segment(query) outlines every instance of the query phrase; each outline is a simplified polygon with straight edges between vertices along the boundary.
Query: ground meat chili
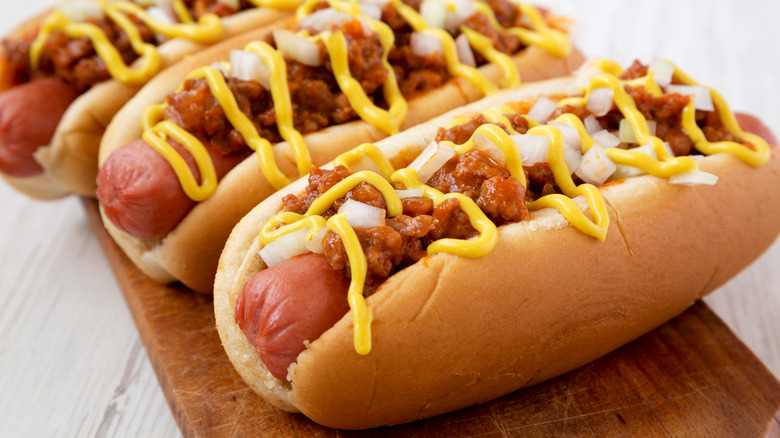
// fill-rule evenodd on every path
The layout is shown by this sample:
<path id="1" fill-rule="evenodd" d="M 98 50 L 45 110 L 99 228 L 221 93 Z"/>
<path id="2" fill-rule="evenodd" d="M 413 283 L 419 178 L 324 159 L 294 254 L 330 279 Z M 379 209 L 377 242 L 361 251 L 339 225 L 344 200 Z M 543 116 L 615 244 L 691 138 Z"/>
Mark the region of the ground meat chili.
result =
<path id="1" fill-rule="evenodd" d="M 425 248 L 434 241 L 444 238 L 467 239 L 478 235 L 477 231 L 471 226 L 469 218 L 456 199 L 447 199 L 435 207 L 431 199 L 418 197 L 402 198 L 403 214 L 386 220 L 385 226 L 366 229 L 354 229 L 368 262 L 366 285 L 367 294 L 372 293 L 382 282 L 398 269 L 414 263 L 427 254 Z M 524 202 L 525 190 L 519 182 L 512 178 L 506 168 L 496 163 L 481 151 L 474 150 L 453 158 L 434 174 L 428 184 L 445 193 L 461 193 L 472 198 L 491 220 L 498 225 L 527 219 L 529 214 Z M 284 197 L 282 210 L 304 214 L 315 200 L 331 187 L 348 176 L 350 172 L 344 166 L 338 166 L 332 170 L 323 170 L 313 167 L 306 190 L 300 195 L 288 195 Z M 384 199 L 377 189 L 366 183 L 361 183 L 336 202 L 322 216 L 329 219 L 348 198 L 380 208 L 386 207 Z M 334 269 L 349 278 L 350 274 L 348 257 L 339 236 L 328 230 L 323 240 L 324 255 Z"/>
<path id="2" fill-rule="evenodd" d="M 293 108 L 295 128 L 303 134 L 315 132 L 332 125 L 341 124 L 357 119 L 358 115 L 340 89 L 333 75 L 331 64 L 323 44 L 319 43 L 323 67 L 311 67 L 286 57 L 287 77 Z M 209 145 L 216 147 L 220 152 L 233 151 L 246 146 L 242 137 L 232 126 L 211 93 L 204 79 L 187 80 L 182 90 L 169 96 L 165 116 Z M 395 43 L 388 56 L 394 67 L 402 94 L 407 98 L 437 87 L 450 78 L 442 55 L 417 56 L 413 53 L 409 45 L 412 29 L 389 3 L 383 10 L 383 19 L 394 31 Z M 386 81 L 388 73 L 380 61 L 384 50 L 375 34 L 366 37 L 360 23 L 354 20 L 343 27 L 350 54 L 349 63 L 351 73 L 375 104 L 386 107 L 381 85 Z M 273 104 L 269 91 L 233 78 L 227 78 L 228 85 L 236 96 L 240 109 L 252 121 L 260 136 L 272 142 L 280 141 Z M 493 0 L 500 21 L 505 23 L 520 22 L 519 9 L 504 0 Z M 476 29 L 500 40 L 508 39 L 498 36 L 481 14 L 476 14 L 477 19 L 472 23 Z M 523 47 L 518 42 L 510 43 L 498 43 L 502 50 L 518 50 Z M 419 10 L 419 2 L 412 0 L 406 3 Z"/>
<path id="3" fill-rule="evenodd" d="M 40 55 L 38 71 L 32 72 L 30 64 L 30 47 L 36 36 L 34 33 L 21 38 L 11 38 L 3 40 L 3 46 L 15 79 L 14 85 L 18 85 L 37 78 L 54 76 L 59 77 L 78 93 L 82 93 L 96 84 L 112 78 L 103 60 L 97 55 L 90 39 L 86 37 L 72 38 L 59 31 L 55 30 L 47 40 Z M 92 19 L 87 21 L 97 26 L 105 33 L 109 41 L 117 49 L 126 65 L 133 62 L 140 57 L 133 49 L 129 39 L 123 30 L 115 23 L 108 19 Z M 142 39 L 147 43 L 156 44 L 155 35 L 146 25 L 134 16 L 129 16 L 131 20 L 138 28 Z"/>

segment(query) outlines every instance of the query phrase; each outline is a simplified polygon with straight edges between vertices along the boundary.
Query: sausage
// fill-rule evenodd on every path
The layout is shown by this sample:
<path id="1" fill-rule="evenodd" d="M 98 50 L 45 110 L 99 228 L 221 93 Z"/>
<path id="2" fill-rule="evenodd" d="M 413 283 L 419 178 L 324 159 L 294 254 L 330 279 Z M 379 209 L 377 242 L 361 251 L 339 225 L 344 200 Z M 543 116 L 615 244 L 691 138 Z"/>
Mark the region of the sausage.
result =
<path id="1" fill-rule="evenodd" d="M 741 128 L 745 131 L 759 136 L 772 145 L 778 145 L 777 139 L 769 128 L 761 120 L 754 116 L 746 113 L 735 113 L 735 116 Z"/>
<path id="2" fill-rule="evenodd" d="M 287 369 L 305 347 L 304 341 L 312 342 L 348 312 L 347 294 L 349 281 L 332 269 L 322 254 L 309 253 L 294 257 L 256 274 L 245 286 L 236 302 L 235 320 L 247 338 L 259 353 L 271 374 L 280 380 L 286 380 Z"/>
<path id="3" fill-rule="evenodd" d="M 43 168 L 35 159 L 33 155 L 38 148 L 49 143 L 63 115 L 73 101 L 78 97 L 78 93 L 71 88 L 63 81 L 57 78 L 45 78 L 26 83 L 12 88 L 0 94 L 0 172 L 12 177 L 22 178 L 34 176 L 43 172 Z"/>
<path id="4" fill-rule="evenodd" d="M 162 238 L 170 232 L 196 204 L 185 193 L 172 167 L 164 157 L 140 138 L 113 152 L 97 174 L 97 196 L 107 217 L 119 228 L 136 237 L 148 239 Z M 246 158 L 248 152 L 244 151 L 223 155 L 206 146 L 215 168 L 218 180 L 222 178 L 226 173 Z M 184 158 L 197 181 L 201 178 L 194 159 L 182 145 L 169 139 L 173 148 Z"/>

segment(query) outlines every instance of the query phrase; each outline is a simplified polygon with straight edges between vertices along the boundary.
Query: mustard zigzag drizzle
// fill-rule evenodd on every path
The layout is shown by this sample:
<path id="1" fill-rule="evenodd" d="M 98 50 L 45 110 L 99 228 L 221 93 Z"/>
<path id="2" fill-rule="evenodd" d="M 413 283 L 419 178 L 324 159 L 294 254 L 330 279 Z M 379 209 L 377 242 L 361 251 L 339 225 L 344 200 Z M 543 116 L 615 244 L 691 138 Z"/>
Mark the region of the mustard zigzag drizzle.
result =
<path id="1" fill-rule="evenodd" d="M 389 74 L 382 90 L 389 107 L 385 110 L 373 104 L 349 70 L 346 38 L 341 30 L 327 31 L 311 36 L 302 30 L 296 34 L 313 42 L 322 41 L 330 58 L 337 83 L 361 119 L 389 134 L 397 134 L 406 116 L 408 105 L 401 93 L 392 67 L 387 59 L 394 42 L 394 34 L 386 23 L 365 16 L 355 1 L 325 0 L 328 5 L 366 23 L 378 37 L 383 47 L 382 64 Z M 199 185 L 183 160 L 172 158 L 175 152 L 166 140 L 169 136 L 180 142 L 194 155 L 202 175 L 212 174 L 213 164 L 201 141 L 190 135 L 186 135 L 184 129 L 164 121 L 163 111 L 167 102 L 148 107 L 144 116 L 144 138 L 172 164 L 186 194 L 195 201 L 206 200 L 217 188 L 216 182 L 204 179 Z M 486 93 L 496 91 L 495 85 L 476 69 L 463 64 L 458 59 L 453 38 L 448 32 L 430 27 L 418 12 L 398 0 L 389 2 L 416 31 L 434 33 L 442 42 L 448 70 L 451 74 L 465 78 Z M 519 32 L 528 44 L 538 44 L 560 56 L 568 55 L 571 48 L 564 34 L 549 27 L 535 8 L 525 5 L 520 5 L 522 11 L 530 16 L 531 29 L 510 28 L 496 28 L 503 32 Z M 248 127 L 240 133 L 250 148 L 257 151 L 264 176 L 275 189 L 279 189 L 291 182 L 276 165 L 270 143 L 259 136 L 256 129 Z M 492 47 L 490 40 L 462 26 L 471 44 L 488 60 L 498 62 L 505 75 L 504 85 L 519 85 L 519 73 L 510 58 Z M 217 99 L 231 123 L 242 116 L 226 94 L 230 94 L 217 77 L 219 73 L 211 67 L 203 67 L 197 74 L 207 78 L 211 92 Z M 312 161 L 302 137 L 293 127 L 291 123 L 285 123 L 285 133 L 279 125 L 281 136 L 290 143 L 300 175 L 307 174 Z M 292 120 L 291 106 L 287 89 L 286 80 L 272 77 L 270 85 L 277 117 Z M 273 65 L 268 64 L 272 72 L 284 67 L 281 52 L 277 50 L 278 58 L 272 55 L 270 46 L 260 49 L 255 46 L 254 51 L 266 61 L 274 59 Z M 306 0 L 295 12 L 299 20 L 312 13 L 321 0 Z M 493 12 L 479 7 L 480 12 L 488 14 L 497 25 Z M 230 74 L 229 67 L 223 67 L 225 74 Z"/>
<path id="2" fill-rule="evenodd" d="M 287 212 L 279 213 L 264 224 L 259 236 L 260 243 L 265 246 L 282 236 L 308 227 L 307 240 L 313 239 L 326 226 L 341 237 L 351 265 L 351 277 L 348 300 L 354 321 L 355 351 L 362 355 L 370 352 L 372 314 L 363 297 L 363 286 L 367 269 L 363 250 L 354 232 L 341 213 L 326 220 L 321 215 L 336 201 L 361 182 L 368 182 L 381 192 L 387 204 L 387 218 L 402 214 L 401 200 L 388 180 L 400 188 L 420 189 L 423 196 L 434 200 L 435 206 L 449 198 L 457 199 L 479 236 L 471 240 L 444 238 L 431 243 L 427 249 L 429 254 L 443 252 L 468 257 L 481 257 L 491 252 L 497 242 L 498 229 L 470 198 L 458 193 L 445 194 L 421 182 L 414 168 L 395 169 L 377 146 L 367 143 L 341 155 L 334 162 L 334 167 L 340 165 L 348 168 L 367 157 L 380 169 L 380 173 L 361 171 L 351 175 L 320 196 L 304 215 Z M 557 106 L 571 105 L 584 106 L 590 93 L 597 88 L 608 85 L 614 92 L 614 103 L 631 125 L 639 144 L 652 144 L 659 158 L 618 148 L 607 149 L 609 157 L 617 162 L 637 167 L 652 175 L 664 177 L 698 169 L 698 162 L 691 157 L 672 157 L 659 138 L 649 134 L 646 120 L 636 108 L 634 101 L 622 88 L 627 84 L 642 84 L 660 96 L 661 89 L 652 79 L 653 72 L 638 80 L 622 81 L 616 77 L 623 71 L 612 62 L 602 66 L 603 72 L 592 79 L 583 97 L 561 99 Z M 593 184 L 575 185 L 563 156 L 564 138 L 558 127 L 538 122 L 523 114 L 531 127 L 527 134 L 549 137 L 550 141 L 548 160 L 556 182 L 563 194 L 549 194 L 526 204 L 530 211 L 555 207 L 575 228 L 604 242 L 609 225 L 609 218 L 602 195 Z M 724 152 L 732 154 L 747 163 L 757 167 L 767 162 L 770 153 L 769 146 L 762 138 L 742 131 L 727 104 L 715 91 L 710 89 L 717 110 L 728 131 L 734 136 L 750 143 L 751 147 L 734 142 L 709 142 L 695 123 L 693 101 L 689 102 L 683 115 L 685 128 L 695 143 L 695 147 L 705 155 Z M 477 128 L 468 141 L 461 145 L 445 142 L 460 155 L 474 148 L 476 136 L 483 135 L 502 151 L 511 174 L 526 188 L 527 182 L 523 171 L 519 147 L 502 128 L 491 123 Z M 567 112 L 554 120 L 574 127 L 579 134 L 584 153 L 596 144 L 577 117 Z M 501 123 L 510 133 L 516 133 L 505 114 L 516 113 L 508 104 L 480 112 L 492 123 Z M 571 198 L 582 196 L 587 200 L 591 218 L 587 217 Z M 697 84 L 675 66 L 675 77 L 681 82 L 692 85 Z M 453 121 L 448 128 L 469 122 L 470 118 L 460 118 Z"/>

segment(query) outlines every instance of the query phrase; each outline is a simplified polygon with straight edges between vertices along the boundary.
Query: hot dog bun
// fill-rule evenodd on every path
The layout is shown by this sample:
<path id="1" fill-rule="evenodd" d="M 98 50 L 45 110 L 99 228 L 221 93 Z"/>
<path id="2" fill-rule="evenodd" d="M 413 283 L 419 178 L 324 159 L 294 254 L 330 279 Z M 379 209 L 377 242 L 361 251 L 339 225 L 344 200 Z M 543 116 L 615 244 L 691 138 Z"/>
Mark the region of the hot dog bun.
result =
<path id="1" fill-rule="evenodd" d="M 249 210 L 276 191 L 262 174 L 258 158 L 254 153 L 226 175 L 210 198 L 200 203 L 163 239 L 139 239 L 119 229 L 108 219 L 103 211 L 104 224 L 111 235 L 132 261 L 147 275 L 159 282 L 165 283 L 178 280 L 197 292 L 211 293 L 219 255 L 231 229 Z M 141 115 L 146 107 L 155 102 L 160 102 L 182 82 L 183 77 L 195 68 L 227 59 L 230 50 L 243 47 L 247 42 L 265 37 L 273 25 L 240 36 L 201 53 L 172 67 L 152 81 L 123 108 L 109 127 L 102 142 L 99 161 L 102 166 L 113 151 L 142 136 Z M 359 120 L 335 126 L 304 136 L 314 164 L 324 164 L 343 152 L 364 142 L 375 141 L 387 136 L 385 132 L 363 121 Z M 408 101 L 408 110 L 401 129 L 418 124 L 452 108 L 456 108 L 478 98 L 481 92 L 468 81 L 458 78 L 419 97 Z M 512 58 L 523 81 L 528 82 L 567 75 L 581 64 L 584 58 L 575 48 L 566 58 L 557 57 L 536 46 L 530 46 Z M 281 171 L 288 175 L 297 175 L 297 170 L 288 143 L 282 142 L 274 145 L 274 154 Z M 493 64 L 487 64 L 479 69 L 490 81 L 499 82 L 503 72 Z M 281 25 L 289 28 L 295 23 L 291 21 Z"/>
<path id="2" fill-rule="evenodd" d="M 230 236 L 221 258 L 214 289 L 215 318 L 225 351 L 244 380 L 269 402 L 287 411 L 300 411 L 318 423 L 335 428 L 360 429 L 412 421 L 480 403 L 567 372 L 605 354 L 669 320 L 743 269 L 772 243 L 780 231 L 780 192 L 755 188 L 771 188 L 780 184 L 780 150 L 771 146 L 771 156 L 765 165 L 755 168 L 724 152 L 700 159 L 700 169 L 720 177 L 714 186 L 683 186 L 671 184 L 668 179 L 645 175 L 615 181 L 600 188 L 610 220 L 604 242 L 580 232 L 557 210 L 548 208 L 532 212 L 531 219 L 498 227 L 498 243 L 485 257 L 469 258 L 440 253 L 429 256 L 391 276 L 366 300 L 373 313 L 371 352 L 363 356 L 355 352 L 353 314 L 348 314 L 306 347 L 289 369 L 288 382 L 272 377 L 236 322 L 234 310 L 243 285 L 266 266 L 258 253 L 260 228 L 279 211 L 283 196 L 303 191 L 309 181 L 303 179 L 273 195 L 243 219 Z M 477 102 L 376 144 L 390 158 L 424 148 L 436 135 L 436 130 L 458 117 L 468 116 L 499 104 L 529 100 L 546 95 L 567 95 L 578 89 L 574 80 L 566 79 L 531 85 Z"/>
<path id="3" fill-rule="evenodd" d="M 103 133 L 117 111 L 141 88 L 143 84 L 131 85 L 112 79 L 98 84 L 79 96 L 70 106 L 63 116 L 49 144 L 38 148 L 34 155 L 37 162 L 44 168 L 44 172 L 31 177 L 15 177 L 0 173 L 9 184 L 27 195 L 44 200 L 60 198 L 72 193 L 90 197 L 95 197 L 98 152 Z M 256 8 L 243 11 L 221 19 L 223 29 L 221 40 L 227 39 L 266 24 L 275 22 L 288 16 L 291 12 L 267 8 Z M 173 38 L 158 46 L 163 67 L 171 65 L 191 54 L 198 53 L 208 46 L 182 38 Z M 40 24 L 50 12 L 46 12 L 23 23 L 7 36 L 15 37 L 36 32 Z M 5 58 L 0 48 L 0 58 Z M 140 58 L 133 66 L 141 64 Z"/>

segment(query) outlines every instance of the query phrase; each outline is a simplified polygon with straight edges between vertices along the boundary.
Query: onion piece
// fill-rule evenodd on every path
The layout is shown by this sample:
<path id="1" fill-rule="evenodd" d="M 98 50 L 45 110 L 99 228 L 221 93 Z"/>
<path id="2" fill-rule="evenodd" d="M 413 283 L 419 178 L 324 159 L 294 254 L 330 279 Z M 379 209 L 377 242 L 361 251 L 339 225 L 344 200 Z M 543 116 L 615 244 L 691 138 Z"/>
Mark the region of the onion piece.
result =
<path id="1" fill-rule="evenodd" d="M 410 45 L 412 52 L 417 55 L 423 57 L 433 54 L 443 54 L 443 48 L 441 40 L 431 33 L 419 32 L 416 31 L 411 33 Z"/>
<path id="2" fill-rule="evenodd" d="M 91 1 L 77 0 L 76 1 L 68 2 L 62 4 L 58 6 L 58 10 L 73 22 L 84 22 L 91 19 L 100 20 L 105 16 L 102 8 L 99 3 Z"/>
<path id="3" fill-rule="evenodd" d="M 165 24 L 175 24 L 176 20 L 173 17 L 173 13 L 169 12 L 158 6 L 153 6 L 145 10 L 147 14 L 153 18 L 158 20 Z"/>
<path id="4" fill-rule="evenodd" d="M 585 128 L 587 132 L 591 135 L 603 129 L 597 119 L 592 115 L 590 115 L 585 118 L 584 123 Z"/>
<path id="5" fill-rule="evenodd" d="M 531 166 L 537 163 L 543 162 L 547 162 L 550 141 L 547 136 L 540 136 L 528 134 L 519 134 L 517 135 L 510 135 L 510 137 L 517 145 L 520 150 L 521 160 L 523 166 Z"/>
<path id="6" fill-rule="evenodd" d="M 625 164 L 617 164 L 617 169 L 611 176 L 612 179 L 627 178 L 637 176 L 645 173 L 645 171 L 637 167 Z M 629 150 L 640 153 L 650 156 L 657 160 L 657 156 L 651 144 L 649 143 Z"/>
<path id="7" fill-rule="evenodd" d="M 653 72 L 653 79 L 660 87 L 665 87 L 672 82 L 674 71 L 674 66 L 665 60 L 658 58 L 654 58 L 649 66 L 649 70 Z"/>
<path id="8" fill-rule="evenodd" d="M 354 228 L 373 228 L 385 225 L 385 219 L 386 211 L 381 209 L 349 198 L 338 210 L 338 214 L 345 214 L 347 222 Z"/>
<path id="9" fill-rule="evenodd" d="M 382 15 L 382 10 L 380 5 L 376 3 L 370 3 L 365 1 L 361 1 L 358 5 L 362 13 L 367 17 L 374 20 L 380 20 Z"/>
<path id="10" fill-rule="evenodd" d="M 580 66 L 573 74 L 577 87 L 584 89 L 588 88 L 592 79 L 598 75 L 604 73 L 598 66 L 598 59 L 590 59 Z"/>
<path id="11" fill-rule="evenodd" d="M 462 64 L 467 65 L 472 67 L 476 67 L 476 61 L 468 40 L 465 34 L 463 33 L 455 39 L 455 43 L 459 60 Z"/>
<path id="12" fill-rule="evenodd" d="M 556 128 L 561 132 L 565 143 L 573 148 L 581 153 L 582 148 L 582 144 L 581 139 L 578 132 L 576 128 L 562 122 L 552 121 L 547 124 Z"/>
<path id="13" fill-rule="evenodd" d="M 258 81 L 265 89 L 270 89 L 270 69 L 262 60 L 258 55 L 247 51 L 239 50 L 230 50 L 230 55 L 231 75 L 237 79 L 251 81 L 251 80 Z"/>
<path id="14" fill-rule="evenodd" d="M 583 160 L 583 156 L 581 150 L 575 148 L 567 143 L 564 146 L 564 160 L 569 170 L 570 175 L 574 170 L 578 168 Z"/>
<path id="15" fill-rule="evenodd" d="M 714 174 L 698 170 L 691 170 L 693 171 L 684 172 L 670 177 L 668 182 L 675 184 L 692 186 L 699 185 L 714 185 L 718 181 L 719 177 Z"/>
<path id="16" fill-rule="evenodd" d="M 583 156 L 582 161 L 574 172 L 578 176 L 585 182 L 598 186 L 604 183 L 617 169 L 617 165 L 609 158 L 605 149 L 598 145 L 594 145 Z"/>
<path id="17" fill-rule="evenodd" d="M 294 231 L 278 238 L 260 250 L 259 253 L 264 262 L 269 268 L 283 261 L 298 255 L 308 252 L 306 245 L 306 237 L 310 229 L 306 228 L 300 230 Z"/>
<path id="18" fill-rule="evenodd" d="M 350 22 L 353 20 L 352 16 L 345 12 L 340 11 L 332 7 L 328 7 L 314 12 L 301 19 L 299 23 L 301 27 L 312 29 L 319 33 L 334 28 L 340 28 L 346 23 Z"/>
<path id="19" fill-rule="evenodd" d="M 592 139 L 601 146 L 605 148 L 611 148 L 618 147 L 621 142 L 619 138 L 607 130 L 603 129 L 596 132 L 591 135 Z"/>
<path id="20" fill-rule="evenodd" d="M 614 96 L 614 91 L 608 87 L 598 87 L 591 91 L 586 104 L 586 108 L 593 113 L 596 117 L 601 117 L 607 114 L 612 109 Z"/>
<path id="21" fill-rule="evenodd" d="M 226 76 L 230 75 L 229 71 L 228 71 L 230 68 L 229 64 L 223 61 L 219 61 L 221 62 L 214 62 L 209 66 L 219 71 L 224 75 Z"/>
<path id="22" fill-rule="evenodd" d="M 557 102 L 545 97 L 538 99 L 537 101 L 529 111 L 527 115 L 534 120 L 539 123 L 545 123 L 557 108 Z"/>
<path id="23" fill-rule="evenodd" d="M 307 250 L 314 253 L 320 254 L 324 254 L 323 240 L 328 230 L 326 227 L 323 227 L 311 240 L 307 241 L 305 245 Z"/>
<path id="24" fill-rule="evenodd" d="M 681 95 L 687 95 L 692 96 L 695 109 L 705 111 L 714 111 L 714 106 L 710 91 L 709 89 L 703 86 L 683 85 L 668 85 L 665 89 L 665 93 L 677 93 Z"/>
<path id="25" fill-rule="evenodd" d="M 668 142 L 663 142 L 663 146 L 664 148 L 670 156 L 674 157 L 675 155 L 670 143 Z"/>
<path id="26" fill-rule="evenodd" d="M 445 29 L 452 33 L 456 31 L 464 21 L 470 17 L 475 12 L 474 3 L 469 0 L 452 0 L 447 2 L 446 7 L 445 23 L 444 24 Z"/>
<path id="27" fill-rule="evenodd" d="M 491 159 L 500 165 L 504 166 L 506 162 L 506 158 L 500 148 L 495 144 L 487 137 L 481 133 L 477 133 L 472 137 L 475 145 L 476 149 L 486 153 Z"/>
<path id="28" fill-rule="evenodd" d="M 282 52 L 286 53 L 299 62 L 305 65 L 315 67 L 322 65 L 323 61 L 320 50 L 317 44 L 286 29 L 274 29 L 273 36 L 277 46 Z"/>
<path id="29" fill-rule="evenodd" d="M 426 148 L 408 167 L 416 169 L 418 177 L 422 183 L 427 182 L 433 175 L 437 171 L 448 161 L 456 155 L 455 150 L 448 146 L 432 141 Z"/>
<path id="30" fill-rule="evenodd" d="M 631 125 L 628 120 L 624 118 L 625 119 L 621 119 L 619 126 L 619 138 L 621 142 L 628 143 L 637 143 L 638 141 L 636 138 L 634 131 Z M 654 136 L 656 132 L 657 122 L 653 120 L 646 120 L 647 125 L 648 127 L 649 135 Z"/>
<path id="31" fill-rule="evenodd" d="M 412 189 L 410 189 L 396 190 L 396 194 L 401 198 L 408 198 L 423 197 L 424 193 L 422 189 L 416 188 Z"/>
<path id="32" fill-rule="evenodd" d="M 420 6 L 420 15 L 427 24 L 432 27 L 442 29 L 445 27 L 445 22 L 447 11 L 447 7 L 443 0 L 423 0 Z"/>

